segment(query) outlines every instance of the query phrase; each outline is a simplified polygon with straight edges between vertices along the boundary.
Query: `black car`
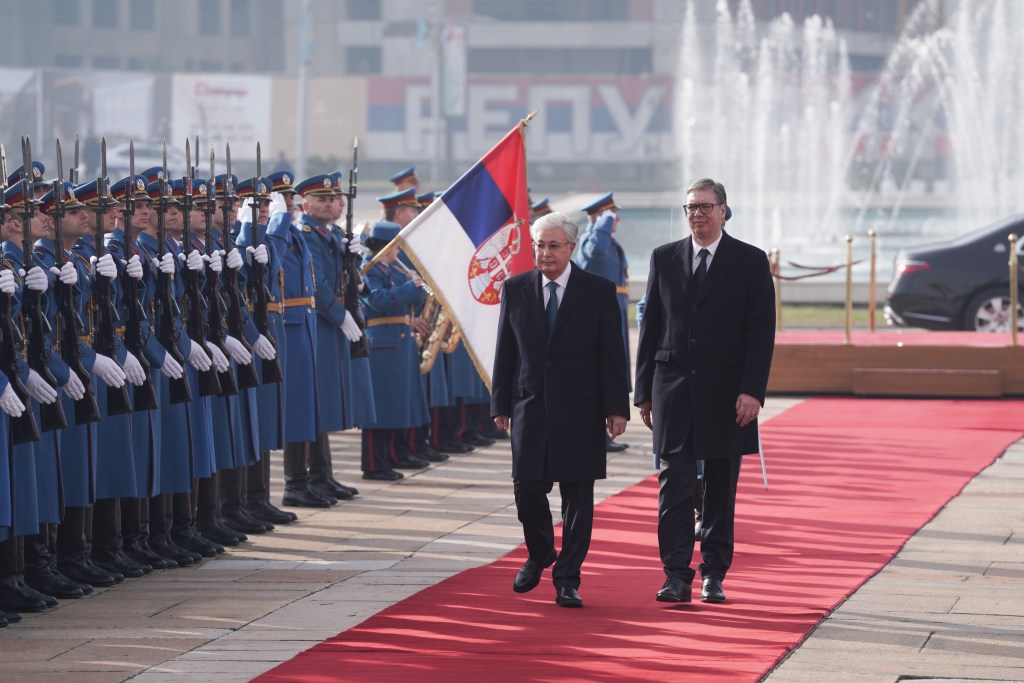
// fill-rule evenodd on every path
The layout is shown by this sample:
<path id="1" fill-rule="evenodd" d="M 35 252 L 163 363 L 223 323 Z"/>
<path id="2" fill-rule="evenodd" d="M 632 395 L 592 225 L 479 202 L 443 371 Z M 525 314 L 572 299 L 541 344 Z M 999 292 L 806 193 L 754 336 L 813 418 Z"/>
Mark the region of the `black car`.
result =
<path id="1" fill-rule="evenodd" d="M 945 242 L 902 250 L 896 254 L 893 278 L 888 287 L 885 317 L 890 324 L 938 330 L 970 330 L 992 332 L 1008 332 L 1010 322 L 1009 263 L 1009 234 L 1014 233 L 1022 238 L 1017 244 L 1018 255 L 1024 254 L 1024 213 L 1000 221 L 976 232 Z M 1024 330 L 1024 310 L 1018 298 L 1018 330 Z M 1018 265 L 1018 287 L 1024 284 L 1024 273 Z M 1020 256 L 1020 264 L 1024 266 L 1024 256 Z"/>

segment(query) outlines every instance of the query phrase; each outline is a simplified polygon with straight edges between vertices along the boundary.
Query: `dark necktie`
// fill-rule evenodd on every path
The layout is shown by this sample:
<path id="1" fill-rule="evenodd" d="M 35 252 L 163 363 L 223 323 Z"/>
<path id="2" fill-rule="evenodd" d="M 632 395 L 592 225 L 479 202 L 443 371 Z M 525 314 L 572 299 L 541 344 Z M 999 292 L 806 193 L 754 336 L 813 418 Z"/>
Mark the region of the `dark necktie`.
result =
<path id="1" fill-rule="evenodd" d="M 549 295 L 548 302 L 545 309 L 548 325 L 549 334 L 553 331 L 558 307 L 557 289 L 558 284 L 553 281 L 548 283 L 547 287 L 549 291 Z"/>
<path id="2" fill-rule="evenodd" d="M 707 272 L 707 258 L 711 253 L 705 248 L 701 248 L 698 254 L 700 261 L 696 269 L 693 274 L 693 279 L 696 286 L 696 291 L 699 292 L 701 288 Z"/>

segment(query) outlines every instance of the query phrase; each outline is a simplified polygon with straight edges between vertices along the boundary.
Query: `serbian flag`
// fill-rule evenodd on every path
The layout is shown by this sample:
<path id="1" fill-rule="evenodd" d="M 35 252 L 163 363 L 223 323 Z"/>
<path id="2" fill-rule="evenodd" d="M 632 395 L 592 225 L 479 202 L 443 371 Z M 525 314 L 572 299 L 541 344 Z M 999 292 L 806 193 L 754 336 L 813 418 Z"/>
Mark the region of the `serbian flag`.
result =
<path id="1" fill-rule="evenodd" d="M 532 116 L 523 120 L 481 159 L 395 237 L 461 331 L 461 337 L 479 373 L 489 388 L 495 347 L 502 287 L 506 279 L 533 267 L 525 153 L 525 126 Z"/>

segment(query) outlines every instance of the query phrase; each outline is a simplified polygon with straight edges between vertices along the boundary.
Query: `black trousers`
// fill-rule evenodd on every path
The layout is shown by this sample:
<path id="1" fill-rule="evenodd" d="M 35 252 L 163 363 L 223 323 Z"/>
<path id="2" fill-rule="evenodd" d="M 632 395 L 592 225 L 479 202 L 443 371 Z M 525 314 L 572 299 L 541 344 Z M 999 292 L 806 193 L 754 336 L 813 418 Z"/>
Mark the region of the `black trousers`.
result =
<path id="1" fill-rule="evenodd" d="M 563 587 L 580 588 L 581 569 L 590 545 L 593 526 L 594 496 L 594 480 L 573 482 L 559 482 L 563 526 L 562 537 L 562 547 L 552 570 L 552 577 L 556 589 Z M 553 482 L 514 479 L 514 488 L 518 517 L 523 527 L 525 540 L 531 560 L 542 561 L 554 550 L 554 537 L 553 522 L 547 495 L 553 488 Z"/>
<path id="2" fill-rule="evenodd" d="M 658 537 L 661 558 L 666 576 L 680 578 L 687 583 L 692 582 L 696 571 L 690 566 L 695 544 L 694 529 L 694 494 L 698 482 L 696 474 L 696 459 L 692 453 L 681 452 L 661 455 L 662 467 L 660 474 Z M 704 460 L 703 484 L 704 488 L 703 511 L 700 545 L 702 560 L 699 569 L 702 576 L 723 580 L 732 563 L 734 546 L 734 526 L 736 491 L 741 462 L 741 458 Z"/>

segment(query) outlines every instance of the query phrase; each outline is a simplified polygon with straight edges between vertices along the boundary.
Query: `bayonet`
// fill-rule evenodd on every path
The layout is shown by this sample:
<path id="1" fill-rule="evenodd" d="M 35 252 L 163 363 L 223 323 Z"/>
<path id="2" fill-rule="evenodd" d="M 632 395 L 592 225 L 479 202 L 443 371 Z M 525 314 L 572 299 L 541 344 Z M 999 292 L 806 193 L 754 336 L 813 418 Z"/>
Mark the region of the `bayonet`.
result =
<path id="1" fill-rule="evenodd" d="M 267 271 L 266 266 L 253 259 L 251 274 L 253 292 L 251 308 L 252 319 L 259 333 L 276 346 L 276 342 L 269 323 L 268 308 L 270 296 L 266 275 Z M 256 175 L 253 179 L 252 216 L 252 245 L 257 248 L 260 244 L 259 223 L 260 204 L 264 199 L 264 195 L 261 191 L 262 184 L 261 165 L 261 146 L 257 141 L 256 152 Z M 283 375 L 278 357 L 271 360 L 262 359 L 261 363 L 263 383 L 276 383 L 282 381 Z"/>
<path id="2" fill-rule="evenodd" d="M 69 180 L 72 184 L 77 185 L 79 184 L 79 162 L 80 158 L 79 154 L 80 144 L 79 134 L 76 132 L 74 151 L 74 165 L 69 171 Z"/>
<path id="3" fill-rule="evenodd" d="M 361 330 L 365 330 L 365 323 L 357 300 L 359 283 L 361 279 L 359 272 L 360 268 L 360 257 L 345 249 L 342 258 L 342 281 L 341 286 L 344 303 L 346 309 Z M 349 188 L 346 194 L 347 202 L 346 213 L 345 235 L 348 244 L 352 244 L 354 239 L 353 223 L 354 219 L 354 200 L 357 194 L 358 156 L 358 137 L 353 138 L 353 164 L 349 174 Z M 365 334 L 349 346 L 351 358 L 366 358 L 369 354 Z"/>

